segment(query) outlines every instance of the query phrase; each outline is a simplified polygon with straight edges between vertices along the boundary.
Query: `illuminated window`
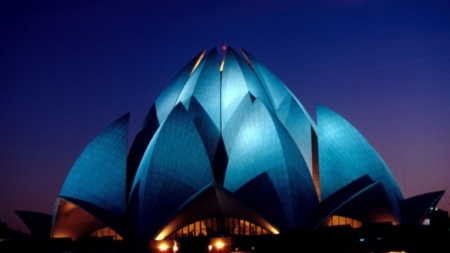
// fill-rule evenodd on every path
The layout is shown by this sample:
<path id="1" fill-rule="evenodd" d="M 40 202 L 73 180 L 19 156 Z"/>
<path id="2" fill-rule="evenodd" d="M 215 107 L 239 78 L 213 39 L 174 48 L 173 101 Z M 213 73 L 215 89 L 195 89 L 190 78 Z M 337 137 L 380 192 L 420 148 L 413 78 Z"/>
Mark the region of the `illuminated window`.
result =
<path id="1" fill-rule="evenodd" d="M 191 223 L 190 225 L 189 223 L 189 230 L 188 228 L 189 234 L 191 236 L 195 235 L 195 231 L 194 226 L 195 223 Z"/>
<path id="2" fill-rule="evenodd" d="M 232 235 L 264 235 L 271 234 L 269 231 L 249 221 L 232 217 L 214 217 L 206 219 L 200 220 L 187 225 L 179 229 L 167 237 L 169 239 L 174 239 L 182 237 L 193 236 L 203 236 Z"/>
<path id="3" fill-rule="evenodd" d="M 324 222 L 324 226 L 338 226 L 349 225 L 353 228 L 358 228 L 362 227 L 362 222 L 354 219 L 342 216 L 334 215 L 330 217 Z"/>
<path id="4" fill-rule="evenodd" d="M 123 238 L 112 229 L 110 227 L 106 227 L 95 231 L 90 234 L 90 237 L 95 238 L 110 237 L 114 240 L 123 240 Z"/>

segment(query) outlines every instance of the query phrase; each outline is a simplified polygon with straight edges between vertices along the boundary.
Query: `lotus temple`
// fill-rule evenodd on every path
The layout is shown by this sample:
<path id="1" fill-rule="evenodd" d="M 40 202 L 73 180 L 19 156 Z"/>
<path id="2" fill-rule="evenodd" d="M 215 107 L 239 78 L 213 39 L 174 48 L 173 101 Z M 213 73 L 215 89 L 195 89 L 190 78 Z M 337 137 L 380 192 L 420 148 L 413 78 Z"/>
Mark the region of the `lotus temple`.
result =
<path id="1" fill-rule="evenodd" d="M 178 251 L 176 242 L 185 238 L 268 238 L 282 234 L 286 231 L 317 231 L 327 227 L 343 227 L 355 229 L 382 224 L 392 226 L 421 225 L 429 219 L 429 211 L 434 209 L 445 191 L 427 193 L 406 199 L 385 162 L 358 130 L 336 112 L 323 105 L 316 105 L 315 121 L 285 84 L 243 48 L 239 52 L 228 46 L 220 56 L 218 50 L 203 51 L 192 59 L 172 80 L 150 108 L 134 140 L 128 140 L 129 114 L 123 115 L 104 129 L 87 145 L 73 165 L 55 202 L 53 215 L 26 211 L 16 211 L 33 234 L 42 238 L 68 238 L 72 241 L 105 237 L 115 240 L 143 240 L 154 244 L 159 241 L 170 242 L 170 251 Z M 214 251 L 212 242 L 208 251 Z"/>

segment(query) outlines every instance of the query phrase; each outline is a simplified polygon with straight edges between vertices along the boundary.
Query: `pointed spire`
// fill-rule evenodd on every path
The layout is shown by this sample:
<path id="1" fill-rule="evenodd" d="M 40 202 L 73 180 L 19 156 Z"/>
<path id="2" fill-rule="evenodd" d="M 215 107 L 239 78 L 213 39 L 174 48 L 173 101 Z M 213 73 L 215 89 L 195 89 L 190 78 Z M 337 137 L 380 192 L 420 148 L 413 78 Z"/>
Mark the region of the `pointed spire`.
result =
<path id="1" fill-rule="evenodd" d="M 223 41 L 223 37 L 222 40 L 222 48 L 221 46 L 222 52 L 222 58 L 219 70 L 221 73 L 223 70 L 225 59 L 227 47 Z"/>

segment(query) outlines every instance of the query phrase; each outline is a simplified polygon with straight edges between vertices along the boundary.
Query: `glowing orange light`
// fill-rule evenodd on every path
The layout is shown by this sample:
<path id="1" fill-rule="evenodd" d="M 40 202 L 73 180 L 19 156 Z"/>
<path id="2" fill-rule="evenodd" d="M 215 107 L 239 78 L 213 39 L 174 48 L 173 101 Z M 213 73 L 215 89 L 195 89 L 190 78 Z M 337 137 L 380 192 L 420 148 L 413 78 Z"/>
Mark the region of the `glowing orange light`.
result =
<path id="1" fill-rule="evenodd" d="M 173 251 L 175 252 L 178 251 L 178 248 L 175 244 L 173 247 Z"/>
<path id="2" fill-rule="evenodd" d="M 166 251 L 168 249 L 168 245 L 166 244 L 162 244 L 157 247 L 162 251 Z"/>
<path id="3" fill-rule="evenodd" d="M 212 245 L 209 245 L 208 247 L 208 251 L 211 251 L 212 249 Z"/>
<path id="4" fill-rule="evenodd" d="M 224 247 L 224 243 L 220 241 L 218 242 L 217 242 L 215 246 L 219 249 L 222 249 Z"/>

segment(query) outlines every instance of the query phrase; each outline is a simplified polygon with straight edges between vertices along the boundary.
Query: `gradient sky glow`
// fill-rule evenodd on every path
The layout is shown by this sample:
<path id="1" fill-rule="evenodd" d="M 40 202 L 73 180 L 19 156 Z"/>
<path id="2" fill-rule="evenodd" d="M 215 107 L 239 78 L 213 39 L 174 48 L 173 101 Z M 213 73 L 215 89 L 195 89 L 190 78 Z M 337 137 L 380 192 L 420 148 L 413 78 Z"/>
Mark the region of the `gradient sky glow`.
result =
<path id="1" fill-rule="evenodd" d="M 320 103 L 339 113 L 360 131 L 384 159 L 396 178 L 405 197 L 445 189 L 449 190 L 437 206 L 450 211 L 450 2 L 446 0 L 353 0 L 333 1 L 297 0 L 273 1 L 201 0 L 192 5 L 186 1 L 52 1 L 2 0 L 0 6 L 0 218 L 14 229 L 29 232 L 13 210 L 25 210 L 52 213 L 55 200 L 72 165 L 84 148 L 102 129 L 127 112 L 131 112 L 130 144 L 144 117 L 158 95 L 182 67 L 203 49 L 220 48 L 223 41 L 236 49 L 242 47 L 253 55 L 286 84 L 315 119 L 315 104 Z"/>

